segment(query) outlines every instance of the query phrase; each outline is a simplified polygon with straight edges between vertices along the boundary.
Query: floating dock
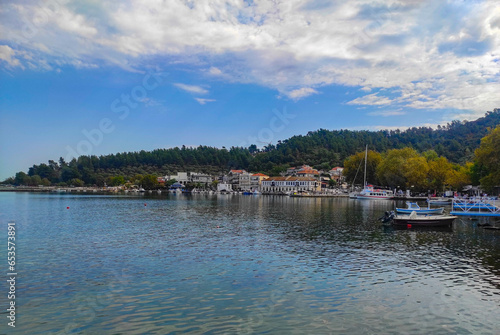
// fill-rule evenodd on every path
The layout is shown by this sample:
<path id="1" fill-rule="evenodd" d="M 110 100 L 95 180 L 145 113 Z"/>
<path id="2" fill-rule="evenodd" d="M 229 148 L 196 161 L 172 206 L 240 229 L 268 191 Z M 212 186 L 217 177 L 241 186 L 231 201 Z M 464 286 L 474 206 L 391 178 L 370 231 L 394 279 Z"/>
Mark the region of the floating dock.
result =
<path id="1" fill-rule="evenodd" d="M 500 217 L 500 200 L 484 199 L 453 199 L 451 215 L 474 216 Z"/>

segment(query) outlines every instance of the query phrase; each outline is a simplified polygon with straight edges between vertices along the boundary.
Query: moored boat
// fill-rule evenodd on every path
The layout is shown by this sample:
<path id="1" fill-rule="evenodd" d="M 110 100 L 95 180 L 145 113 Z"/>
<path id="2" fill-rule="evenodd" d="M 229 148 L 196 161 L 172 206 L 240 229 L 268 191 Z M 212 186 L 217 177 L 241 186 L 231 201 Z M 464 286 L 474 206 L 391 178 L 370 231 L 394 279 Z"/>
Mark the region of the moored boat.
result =
<path id="1" fill-rule="evenodd" d="M 428 207 L 426 208 L 422 208 L 415 202 L 408 202 L 410 201 L 406 202 L 407 206 L 407 208 L 396 208 L 396 213 L 410 214 L 414 211 L 415 211 L 417 215 L 434 214 L 438 215 L 439 214 L 443 214 L 444 208 L 445 207 L 433 208 Z"/>
<path id="2" fill-rule="evenodd" d="M 452 200 L 451 198 L 433 198 L 435 199 L 430 198 L 432 199 L 427 199 L 428 204 L 431 205 L 447 205 L 451 204 Z"/>
<path id="3" fill-rule="evenodd" d="M 444 215 L 419 215 L 415 212 L 413 212 L 409 215 L 403 214 L 397 214 L 393 219 L 393 224 L 397 226 L 410 225 L 413 227 L 447 227 L 451 226 L 453 222 L 458 216 Z"/>
<path id="4" fill-rule="evenodd" d="M 367 185 L 356 197 L 358 199 L 391 199 L 395 196 L 392 190 L 380 189 L 376 189 L 372 186 L 371 185 Z"/>

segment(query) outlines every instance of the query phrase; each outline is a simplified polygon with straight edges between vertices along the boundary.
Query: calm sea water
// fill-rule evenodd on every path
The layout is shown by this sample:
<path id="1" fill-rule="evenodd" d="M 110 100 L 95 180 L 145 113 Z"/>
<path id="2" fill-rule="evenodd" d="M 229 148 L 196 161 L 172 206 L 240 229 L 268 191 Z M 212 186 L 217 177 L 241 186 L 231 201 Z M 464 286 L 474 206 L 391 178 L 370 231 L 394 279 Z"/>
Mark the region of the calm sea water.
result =
<path id="1" fill-rule="evenodd" d="M 500 334 L 500 233 L 478 227 L 478 222 L 466 218 L 456 220 L 451 230 L 396 230 L 382 225 L 376 220 L 395 205 L 390 201 L 365 201 L 345 199 L 305 199 L 265 196 L 111 196 L 107 195 L 0 193 L 1 249 L 0 253 L 2 278 L 7 275 L 7 221 L 16 221 L 17 263 L 16 301 L 17 310 L 15 331 L 7 326 L 7 285 L 2 285 L 0 333 L 39 334 L 383 334 Z"/>

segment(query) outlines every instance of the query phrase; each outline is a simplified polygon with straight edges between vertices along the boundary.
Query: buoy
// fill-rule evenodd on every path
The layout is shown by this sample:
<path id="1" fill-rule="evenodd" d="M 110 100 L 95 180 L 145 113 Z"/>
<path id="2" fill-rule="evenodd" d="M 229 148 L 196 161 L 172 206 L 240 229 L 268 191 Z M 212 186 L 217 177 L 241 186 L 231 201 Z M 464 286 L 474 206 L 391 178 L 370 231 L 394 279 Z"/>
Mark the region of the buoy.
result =
<path id="1" fill-rule="evenodd" d="M 68 209 L 70 209 L 69 205 L 67 208 Z"/>
<path id="2" fill-rule="evenodd" d="M 411 228 L 413 226 L 411 224 L 407 224 L 407 228 Z"/>
<path id="3" fill-rule="evenodd" d="M 147 206 L 146 202 L 144 205 L 145 206 Z"/>

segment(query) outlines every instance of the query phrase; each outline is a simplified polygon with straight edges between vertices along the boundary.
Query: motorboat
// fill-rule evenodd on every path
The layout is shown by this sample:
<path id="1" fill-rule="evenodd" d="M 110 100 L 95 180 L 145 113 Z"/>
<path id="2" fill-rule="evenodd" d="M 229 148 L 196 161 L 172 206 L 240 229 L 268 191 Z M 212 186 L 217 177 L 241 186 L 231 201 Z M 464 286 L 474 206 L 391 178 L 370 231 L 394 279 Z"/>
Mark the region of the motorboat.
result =
<path id="1" fill-rule="evenodd" d="M 396 213 L 409 214 L 410 214 L 414 211 L 418 215 L 433 214 L 440 215 L 438 214 L 443 214 L 444 210 L 444 207 L 434 208 L 430 208 L 430 205 L 426 208 L 422 208 L 415 202 L 411 202 L 407 201 L 406 204 L 407 204 L 407 208 L 396 208 Z"/>
<path id="2" fill-rule="evenodd" d="M 392 221 L 393 225 L 400 226 L 423 227 L 450 227 L 457 216 L 447 215 L 419 215 L 414 211 L 412 211 L 411 214 L 397 214 L 393 217 Z"/>

